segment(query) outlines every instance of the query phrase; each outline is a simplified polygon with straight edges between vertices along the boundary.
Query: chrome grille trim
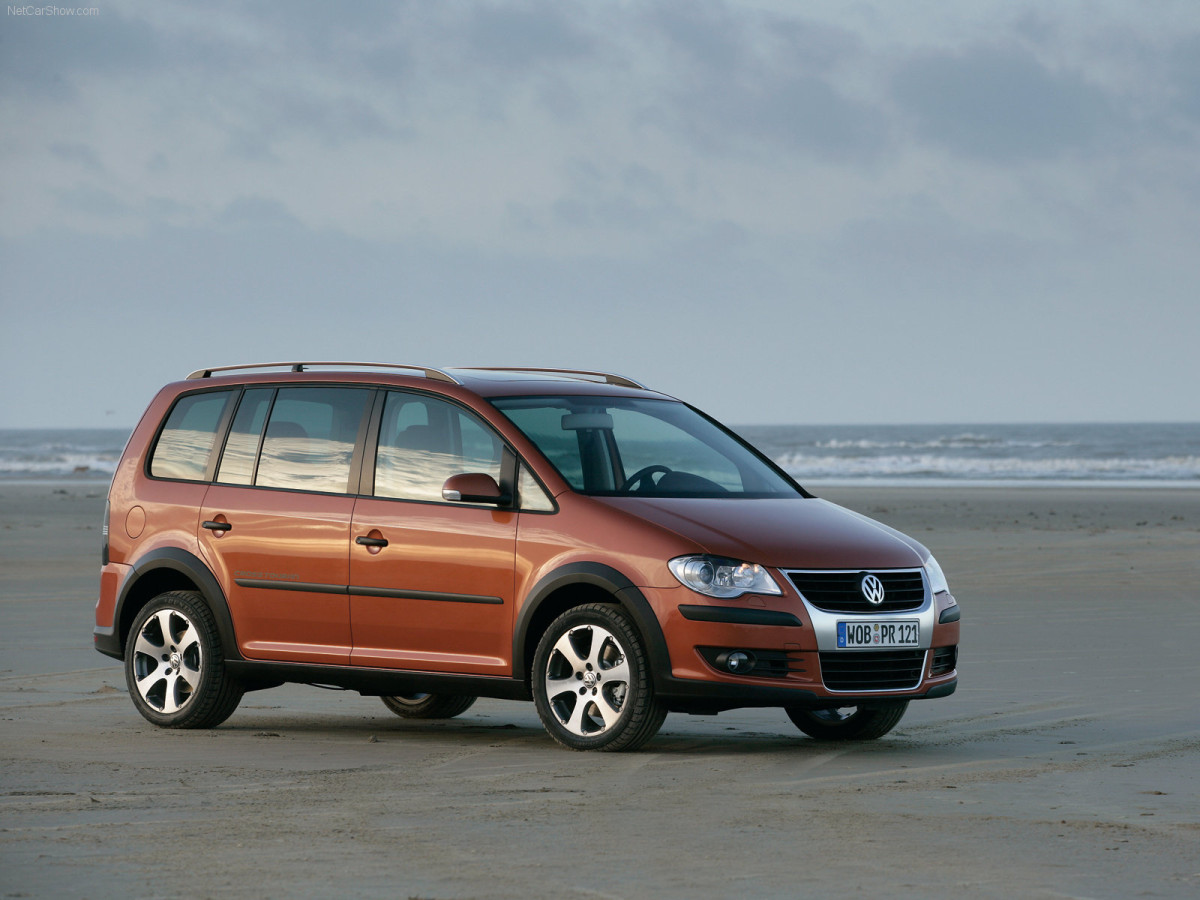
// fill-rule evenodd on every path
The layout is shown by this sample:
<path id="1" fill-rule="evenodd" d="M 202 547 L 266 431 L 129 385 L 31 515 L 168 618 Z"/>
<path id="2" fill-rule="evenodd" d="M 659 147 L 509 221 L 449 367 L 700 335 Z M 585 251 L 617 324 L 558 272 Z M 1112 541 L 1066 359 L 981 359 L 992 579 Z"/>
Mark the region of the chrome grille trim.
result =
<path id="1" fill-rule="evenodd" d="M 919 610 L 926 604 L 929 594 L 927 579 L 923 567 L 897 569 L 783 570 L 790 583 L 812 607 L 829 613 L 875 615 Z M 869 603 L 858 588 L 863 575 L 873 575 L 882 581 L 885 591 L 883 602 L 877 606 Z"/>
<path id="2" fill-rule="evenodd" d="M 813 628 L 818 650 L 847 656 L 848 661 L 851 656 L 869 651 L 865 649 L 839 649 L 837 645 L 837 622 L 842 621 L 883 621 L 892 620 L 915 621 L 920 624 L 920 638 L 918 646 L 906 649 L 922 652 L 930 648 L 936 621 L 936 612 L 923 567 L 907 567 L 900 569 L 780 569 L 781 574 L 786 577 L 786 585 L 798 593 Z M 892 573 L 903 573 L 911 578 L 915 572 L 921 579 L 922 591 L 921 602 L 914 607 L 901 610 L 887 608 L 886 602 L 879 607 L 852 611 L 828 611 L 818 607 L 796 586 L 795 576 L 803 577 L 814 575 L 861 576 L 865 571 L 882 578 Z M 924 673 L 923 667 L 918 675 L 918 687 Z"/>

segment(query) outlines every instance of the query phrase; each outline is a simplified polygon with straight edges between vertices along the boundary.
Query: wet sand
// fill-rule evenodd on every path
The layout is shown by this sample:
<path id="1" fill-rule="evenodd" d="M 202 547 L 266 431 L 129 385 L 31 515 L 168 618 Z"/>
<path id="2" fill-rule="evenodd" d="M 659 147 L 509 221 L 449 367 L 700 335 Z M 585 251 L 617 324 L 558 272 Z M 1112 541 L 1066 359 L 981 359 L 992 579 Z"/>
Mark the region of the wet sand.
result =
<path id="1" fill-rule="evenodd" d="M 125 693 L 121 667 L 90 648 L 104 484 L 0 485 L 0 897 L 415 897 L 424 898 L 859 897 L 1196 897 L 1200 882 L 1200 490 L 937 488 L 828 488 L 817 493 L 909 532 L 934 549 L 964 610 L 959 691 L 950 698 L 914 703 L 896 731 L 876 743 L 847 747 L 816 743 L 797 732 L 780 710 L 738 711 L 707 718 L 670 715 L 656 740 L 634 754 L 577 754 L 560 749 L 544 734 L 531 704 L 483 700 L 452 722 L 410 724 L 391 715 L 378 700 L 295 685 L 249 695 L 227 724 L 208 732 L 159 731 L 138 717 Z"/>

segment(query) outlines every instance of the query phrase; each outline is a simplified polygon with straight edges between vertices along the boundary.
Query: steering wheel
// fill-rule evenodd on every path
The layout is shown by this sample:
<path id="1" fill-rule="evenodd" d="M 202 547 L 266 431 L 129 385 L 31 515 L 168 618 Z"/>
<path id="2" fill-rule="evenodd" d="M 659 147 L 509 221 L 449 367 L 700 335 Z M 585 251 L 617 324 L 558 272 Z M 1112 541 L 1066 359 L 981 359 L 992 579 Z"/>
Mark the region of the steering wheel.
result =
<path id="1" fill-rule="evenodd" d="M 652 475 L 661 473 L 666 474 L 672 471 L 669 467 L 659 464 L 653 464 L 641 468 L 627 479 L 619 492 L 624 493 L 647 493 L 655 485 L 650 479 Z"/>

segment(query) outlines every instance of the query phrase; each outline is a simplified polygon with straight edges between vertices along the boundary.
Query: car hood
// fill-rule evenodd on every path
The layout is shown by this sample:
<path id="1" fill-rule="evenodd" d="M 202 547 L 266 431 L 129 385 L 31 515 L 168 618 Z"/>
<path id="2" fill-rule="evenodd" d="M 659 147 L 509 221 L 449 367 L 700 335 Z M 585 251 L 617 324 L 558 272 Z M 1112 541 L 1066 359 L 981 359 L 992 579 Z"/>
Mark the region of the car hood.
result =
<path id="1" fill-rule="evenodd" d="M 778 568 L 900 568 L 921 566 L 929 554 L 922 544 L 895 530 L 859 514 L 817 498 L 752 499 L 666 498 L 608 498 L 595 499 L 658 525 L 700 545 L 705 552 Z"/>

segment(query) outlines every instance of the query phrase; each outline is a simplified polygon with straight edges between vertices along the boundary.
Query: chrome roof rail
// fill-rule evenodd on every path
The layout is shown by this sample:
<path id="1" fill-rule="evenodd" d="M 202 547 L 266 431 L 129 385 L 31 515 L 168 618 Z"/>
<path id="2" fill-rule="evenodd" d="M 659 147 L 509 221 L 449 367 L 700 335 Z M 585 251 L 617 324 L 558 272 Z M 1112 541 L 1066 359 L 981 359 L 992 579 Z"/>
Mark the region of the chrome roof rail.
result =
<path id="1" fill-rule="evenodd" d="M 288 368 L 293 372 L 302 372 L 313 366 L 328 367 L 380 368 L 398 369 L 421 372 L 428 379 L 458 384 L 458 380 L 448 373 L 436 368 L 410 365 L 374 362 L 326 361 L 297 361 L 295 362 L 277 362 L 211 367 L 194 371 L 187 376 L 188 380 L 212 377 L 214 373 L 263 368 Z"/>
<path id="2" fill-rule="evenodd" d="M 503 372 L 576 376 L 582 380 L 595 379 L 601 379 L 607 384 L 644 390 L 650 390 L 647 386 L 624 376 L 597 371 L 538 367 L 456 367 L 456 370 L 466 373 L 474 371 L 483 372 Z"/>

